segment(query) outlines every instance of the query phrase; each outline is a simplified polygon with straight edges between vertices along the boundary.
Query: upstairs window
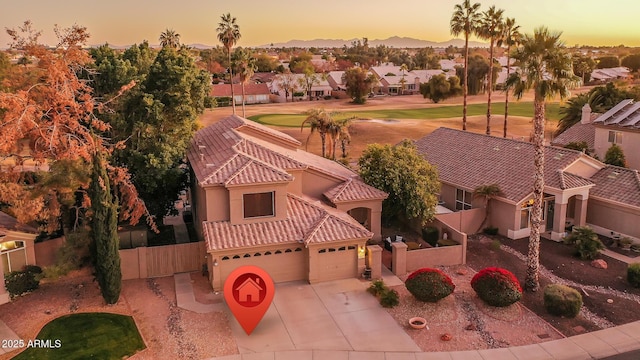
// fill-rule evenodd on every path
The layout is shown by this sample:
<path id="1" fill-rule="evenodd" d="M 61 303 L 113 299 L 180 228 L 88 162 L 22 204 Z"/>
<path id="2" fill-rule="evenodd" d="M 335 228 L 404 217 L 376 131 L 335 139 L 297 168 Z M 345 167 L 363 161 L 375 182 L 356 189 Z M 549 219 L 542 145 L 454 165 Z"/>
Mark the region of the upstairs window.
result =
<path id="1" fill-rule="evenodd" d="M 622 142 L 622 137 L 623 133 L 618 131 L 609 131 L 608 134 L 608 142 L 614 144 L 621 144 Z"/>
<path id="2" fill-rule="evenodd" d="M 467 210 L 472 208 L 471 201 L 472 203 L 473 194 L 470 192 L 461 189 L 457 189 L 456 192 L 456 205 L 455 207 L 456 211 L 463 210 Z"/>
<path id="3" fill-rule="evenodd" d="M 248 218 L 265 217 L 274 216 L 275 212 L 274 207 L 274 192 L 265 192 L 263 193 L 259 193 L 243 194 L 243 202 L 244 218 Z"/>

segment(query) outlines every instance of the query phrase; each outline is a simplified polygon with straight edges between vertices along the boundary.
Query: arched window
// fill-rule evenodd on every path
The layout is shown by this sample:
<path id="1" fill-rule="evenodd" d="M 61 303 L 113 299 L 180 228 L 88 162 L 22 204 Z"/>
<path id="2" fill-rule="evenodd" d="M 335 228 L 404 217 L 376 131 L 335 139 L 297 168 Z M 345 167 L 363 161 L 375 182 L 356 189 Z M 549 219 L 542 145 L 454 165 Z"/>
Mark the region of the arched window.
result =
<path id="1" fill-rule="evenodd" d="M 330 252 L 334 252 L 337 250 L 334 248 L 329 248 L 328 251 Z"/>
<path id="2" fill-rule="evenodd" d="M 291 249 L 287 249 L 286 248 L 285 253 L 290 253 L 293 251 Z"/>
<path id="3" fill-rule="evenodd" d="M 302 248 L 296 248 L 295 251 L 296 252 L 302 251 Z"/>
<path id="4" fill-rule="evenodd" d="M 228 256 L 224 256 L 224 258 L 223 256 L 221 260 L 229 260 L 229 257 Z"/>
<path id="5" fill-rule="evenodd" d="M 251 255 L 247 253 L 246 254 L 245 253 L 243 257 L 246 258 L 251 257 Z"/>
<path id="6" fill-rule="evenodd" d="M 283 252 L 281 250 L 277 250 L 276 249 L 275 254 L 280 254 Z"/>
<path id="7" fill-rule="evenodd" d="M 239 255 L 235 255 L 234 254 L 233 259 L 240 259 L 240 256 Z"/>
<path id="8" fill-rule="evenodd" d="M 269 251 L 266 251 L 264 254 L 265 256 L 273 254 Z"/>
<path id="9" fill-rule="evenodd" d="M 260 253 L 256 253 L 255 252 L 254 257 L 261 256 L 263 255 Z"/>
<path id="10" fill-rule="evenodd" d="M 326 253 L 326 249 L 321 249 L 317 252 L 322 253 Z"/>
<path id="11" fill-rule="evenodd" d="M 338 248 L 338 251 L 344 251 L 347 249 L 345 247 L 342 247 Z"/>

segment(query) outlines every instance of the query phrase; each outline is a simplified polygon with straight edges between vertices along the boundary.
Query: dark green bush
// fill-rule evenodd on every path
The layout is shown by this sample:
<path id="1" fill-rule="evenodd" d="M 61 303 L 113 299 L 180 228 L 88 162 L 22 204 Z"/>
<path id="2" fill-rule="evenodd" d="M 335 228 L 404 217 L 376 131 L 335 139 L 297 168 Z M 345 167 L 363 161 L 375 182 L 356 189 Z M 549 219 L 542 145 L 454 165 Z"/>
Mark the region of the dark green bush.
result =
<path id="1" fill-rule="evenodd" d="M 520 300 L 522 296 L 522 289 L 515 275 L 507 270 L 500 268 L 490 267 L 484 269 L 479 272 L 472 278 L 471 283 L 473 289 L 482 300 L 489 305 L 499 307 L 506 307 Z"/>
<path id="2" fill-rule="evenodd" d="M 599 251 L 605 248 L 604 244 L 599 239 L 596 233 L 590 227 L 584 226 L 586 227 L 574 227 L 572 233 L 564 239 L 565 244 L 573 245 L 575 250 L 575 254 L 583 260 L 594 260 L 599 253 Z"/>
<path id="3" fill-rule="evenodd" d="M 579 314 L 582 304 L 582 296 L 577 290 L 567 286 L 558 284 L 552 284 L 545 287 L 544 292 L 544 305 L 548 313 L 558 316 L 563 316 L 573 318 Z"/>
<path id="4" fill-rule="evenodd" d="M 438 228 L 429 226 L 422 229 L 422 236 L 423 240 L 424 240 L 432 246 L 435 247 L 439 239 L 439 232 Z"/>
<path id="5" fill-rule="evenodd" d="M 628 265 L 627 274 L 627 279 L 628 281 L 633 287 L 640 288 L 640 263 L 632 263 Z"/>
<path id="6" fill-rule="evenodd" d="M 386 288 L 380 295 L 380 305 L 386 308 L 391 308 L 397 306 L 399 303 L 399 297 L 397 291 L 390 289 Z"/>
<path id="7" fill-rule="evenodd" d="M 12 298 L 35 290 L 39 287 L 39 281 L 34 273 L 25 271 L 13 271 L 6 275 L 5 282 L 6 288 Z"/>
<path id="8" fill-rule="evenodd" d="M 428 268 L 422 268 L 410 274 L 405 282 L 405 285 L 409 292 L 418 300 L 426 302 L 436 302 L 444 298 L 449 295 L 454 291 L 455 287 L 450 277 L 439 270 Z"/>
<path id="9" fill-rule="evenodd" d="M 483 229 L 483 233 L 487 234 L 488 235 L 497 235 L 499 230 L 497 227 L 487 227 Z"/>
<path id="10" fill-rule="evenodd" d="M 369 288 L 366 290 L 374 296 L 378 296 L 384 292 L 387 288 L 388 287 L 384 284 L 383 280 L 374 280 L 371 284 Z"/>

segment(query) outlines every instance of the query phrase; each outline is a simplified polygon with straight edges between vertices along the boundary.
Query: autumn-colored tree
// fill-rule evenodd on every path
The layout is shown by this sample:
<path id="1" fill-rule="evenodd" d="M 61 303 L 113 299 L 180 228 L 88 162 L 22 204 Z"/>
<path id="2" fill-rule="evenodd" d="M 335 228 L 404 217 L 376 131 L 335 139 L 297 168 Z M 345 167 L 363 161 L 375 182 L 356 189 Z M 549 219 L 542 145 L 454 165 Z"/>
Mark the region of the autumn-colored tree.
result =
<path id="1" fill-rule="evenodd" d="M 94 136 L 108 130 L 108 125 L 95 116 L 105 110 L 110 98 L 99 103 L 93 96 L 91 87 L 84 79 L 77 77 L 88 69 L 91 59 L 87 51 L 82 48 L 89 36 L 85 28 L 77 25 L 70 28 L 54 28 L 59 42 L 52 51 L 37 42 L 41 32 L 34 31 L 31 22 L 27 21 L 17 30 L 8 28 L 7 32 L 13 40 L 12 47 L 24 51 L 25 55 L 35 59 L 33 66 L 29 67 L 31 83 L 23 83 L 11 86 L 11 91 L 0 92 L 0 156 L 15 166 L 3 167 L 2 186 L 16 191 L 2 192 L 2 202 L 22 222 L 37 220 L 45 222 L 50 231 L 58 226 L 58 217 L 60 213 L 60 203 L 44 197 L 42 189 L 33 186 L 27 181 L 23 165 L 28 164 L 39 165 L 44 169 L 61 160 L 80 161 L 91 164 L 94 151 L 110 152 L 113 147 L 105 138 Z M 137 223 L 140 218 L 147 213 L 144 203 L 139 198 L 126 169 L 111 166 L 109 173 L 121 204 L 120 219 Z M 28 154 L 24 154 L 18 147 L 25 143 L 29 144 Z M 129 89 L 134 84 L 128 84 L 120 90 L 119 94 Z M 32 206 L 20 206 L 26 201 L 30 202 Z"/>

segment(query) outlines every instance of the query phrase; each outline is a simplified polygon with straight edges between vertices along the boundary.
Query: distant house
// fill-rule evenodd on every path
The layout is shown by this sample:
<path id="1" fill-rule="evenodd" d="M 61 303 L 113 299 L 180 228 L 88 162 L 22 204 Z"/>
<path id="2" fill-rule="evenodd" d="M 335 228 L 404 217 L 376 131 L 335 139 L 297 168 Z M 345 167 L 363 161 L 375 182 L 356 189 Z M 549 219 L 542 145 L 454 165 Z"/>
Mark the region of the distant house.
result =
<path id="1" fill-rule="evenodd" d="M 633 79 L 630 70 L 626 67 L 614 67 L 616 68 L 611 68 L 597 69 L 593 70 L 590 77 L 590 81 L 593 83 L 600 84 L 610 82 L 616 80 L 626 80 Z"/>
<path id="2" fill-rule="evenodd" d="M 423 70 L 401 71 L 400 66 L 390 65 L 384 65 L 371 67 L 371 71 L 379 78 L 380 84 L 380 92 L 386 94 L 395 95 L 403 93 L 404 88 L 404 94 L 415 94 L 419 93 L 421 83 L 427 83 L 434 75 L 445 74 L 449 77 L 455 73 L 447 73 L 442 70 L 437 69 L 429 70 Z"/>
<path id="3" fill-rule="evenodd" d="M 247 83 L 245 86 L 245 104 L 261 104 L 270 102 L 269 98 L 270 92 L 266 83 Z M 224 98 L 231 98 L 231 86 L 228 84 L 214 84 L 211 88 L 210 96 L 217 99 Z M 236 104 L 242 104 L 242 84 L 234 84 L 233 87 Z"/>
<path id="4" fill-rule="evenodd" d="M 326 96 L 330 96 L 333 89 L 327 78 L 323 74 L 317 73 L 315 75 L 316 81 L 312 84 L 310 95 L 306 93 L 304 74 L 291 74 L 292 78 L 292 84 L 295 85 L 294 92 L 303 93 L 302 99 L 309 100 L 308 95 L 315 100 L 324 98 Z M 278 74 L 272 82 L 270 90 L 272 94 L 275 94 L 279 96 L 281 102 L 284 102 L 286 94 L 285 90 L 282 86 L 282 82 L 281 77 L 284 75 Z"/>
<path id="5" fill-rule="evenodd" d="M 327 75 L 327 80 L 333 90 L 339 91 L 340 90 L 346 90 L 346 85 L 343 78 L 345 73 L 345 71 L 330 71 Z"/>
<path id="6" fill-rule="evenodd" d="M 628 98 L 619 103 L 611 109 L 603 114 L 593 114 L 588 106 L 584 106 L 581 122 L 573 126 L 553 140 L 552 144 L 562 146 L 570 142 L 586 141 L 589 146 L 590 151 L 600 159 L 604 159 L 607 150 L 614 144 L 618 145 L 623 151 L 629 168 L 640 169 L 640 103 Z"/>
<path id="7" fill-rule="evenodd" d="M 497 184 L 504 194 L 491 201 L 490 224 L 499 228 L 499 233 L 512 239 L 529 236 L 532 199 L 534 164 L 534 149 L 531 143 L 444 128 L 440 128 L 415 142 L 419 151 L 431 164 L 437 166 L 442 187 L 440 196 L 443 205 L 452 210 L 460 211 L 484 206 L 482 200 L 473 197 L 473 190 L 482 185 Z M 553 240 L 560 240 L 572 225 L 588 225 L 602 235 L 611 236 L 612 232 L 640 240 L 640 183 L 640 177 L 637 171 L 607 165 L 581 152 L 552 146 L 545 146 L 545 181 L 542 232 Z"/>
<path id="8" fill-rule="evenodd" d="M 207 260 L 212 287 L 217 290 L 221 289 L 227 276 L 239 266 L 251 264 L 263 268 L 275 282 L 305 280 L 311 283 L 360 276 L 364 270 L 365 246 L 368 239 L 381 239 L 381 220 L 382 202 L 388 194 L 367 185 L 351 170 L 334 161 L 300 150 L 300 142 L 286 134 L 237 116 L 230 116 L 197 132 L 187 154 L 195 182 L 192 187 L 192 209 L 198 237 L 206 242 Z"/>

